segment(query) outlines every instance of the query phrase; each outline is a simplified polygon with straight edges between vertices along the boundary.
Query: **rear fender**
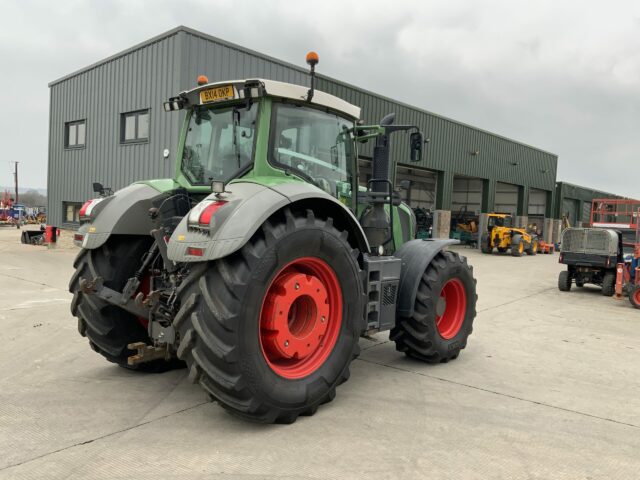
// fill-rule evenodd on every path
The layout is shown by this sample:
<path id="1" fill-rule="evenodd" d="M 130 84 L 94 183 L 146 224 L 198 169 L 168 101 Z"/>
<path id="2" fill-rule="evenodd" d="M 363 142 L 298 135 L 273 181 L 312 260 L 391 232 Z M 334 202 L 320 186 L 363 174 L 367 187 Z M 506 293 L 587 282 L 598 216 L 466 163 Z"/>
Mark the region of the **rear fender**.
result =
<path id="1" fill-rule="evenodd" d="M 413 240 L 406 243 L 395 253 L 395 256 L 401 258 L 402 264 L 399 287 L 398 301 L 396 310 L 397 316 L 407 318 L 413 315 L 416 296 L 421 278 L 434 257 L 448 245 L 459 244 L 459 240 L 449 239 L 426 239 L 422 240 Z"/>
<path id="2" fill-rule="evenodd" d="M 369 247 L 365 236 L 357 220 L 351 211 L 336 199 L 320 189 L 308 183 L 294 182 L 271 186 L 245 181 L 238 181 L 228 185 L 228 193 L 210 195 L 194 208 L 180 223 L 171 236 L 168 247 L 168 257 L 175 262 L 195 262 L 213 260 L 224 257 L 238 250 L 247 243 L 265 221 L 275 213 L 285 207 L 298 204 L 305 208 L 318 208 L 320 212 L 329 216 L 339 216 L 347 226 L 356 246 L 364 253 L 368 253 Z M 189 225 L 189 216 L 193 214 L 194 220 L 208 203 L 221 200 L 226 202 L 213 215 L 209 224 L 205 226 Z"/>
<path id="3" fill-rule="evenodd" d="M 90 221 L 81 225 L 77 233 L 82 236 L 82 241 L 74 240 L 77 245 L 87 249 L 94 249 L 103 245 L 112 234 L 136 235 L 149 235 L 154 226 L 149 216 L 148 212 L 154 202 L 167 195 L 145 184 L 133 184 L 118 191 L 114 195 L 104 198 L 92 209 Z"/>

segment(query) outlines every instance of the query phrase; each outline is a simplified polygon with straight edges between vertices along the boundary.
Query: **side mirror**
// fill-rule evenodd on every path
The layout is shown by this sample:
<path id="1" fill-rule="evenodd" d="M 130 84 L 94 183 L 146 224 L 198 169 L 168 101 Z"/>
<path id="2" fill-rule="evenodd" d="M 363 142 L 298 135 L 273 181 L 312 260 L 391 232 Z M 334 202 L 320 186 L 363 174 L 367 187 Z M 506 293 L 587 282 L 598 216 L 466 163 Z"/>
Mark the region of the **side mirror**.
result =
<path id="1" fill-rule="evenodd" d="M 93 192 L 96 193 L 101 194 L 104 190 L 104 188 L 102 184 L 97 182 L 94 182 L 93 185 Z"/>
<path id="2" fill-rule="evenodd" d="M 411 152 L 410 157 L 411 162 L 416 163 L 421 161 L 422 155 L 422 147 L 424 142 L 422 132 L 413 132 L 410 136 L 410 148 Z"/>

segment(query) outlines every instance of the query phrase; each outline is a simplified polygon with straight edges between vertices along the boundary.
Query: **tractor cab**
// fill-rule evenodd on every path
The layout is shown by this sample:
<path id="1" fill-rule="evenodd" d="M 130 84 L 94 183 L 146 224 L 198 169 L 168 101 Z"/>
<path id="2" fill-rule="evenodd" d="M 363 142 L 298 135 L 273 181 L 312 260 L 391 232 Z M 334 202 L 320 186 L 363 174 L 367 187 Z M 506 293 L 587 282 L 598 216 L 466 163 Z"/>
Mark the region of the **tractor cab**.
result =
<path id="1" fill-rule="evenodd" d="M 356 181 L 355 123 L 360 114 L 360 108 L 320 91 L 315 91 L 309 100 L 309 88 L 270 80 L 258 79 L 209 83 L 205 76 L 200 76 L 198 87 L 170 99 L 164 104 L 167 111 L 186 109 L 187 113 L 177 157 L 176 182 L 191 191 L 210 189 L 213 182 L 227 184 L 232 180 L 242 178 L 244 182 L 259 177 L 280 177 L 284 175 L 312 184 L 351 207 Z"/>
<path id="2" fill-rule="evenodd" d="M 210 83 L 205 76 L 199 76 L 197 87 L 169 99 L 164 105 L 165 111 L 186 110 L 186 116 L 177 155 L 175 182 L 193 195 L 204 194 L 218 190 L 222 193 L 229 184 L 251 182 L 277 184 L 293 181 L 312 185 L 335 199 L 363 219 L 363 227 L 376 251 L 394 251 L 415 235 L 416 225 L 415 215 L 393 190 L 396 167 L 389 159 L 390 134 L 399 131 L 413 131 L 409 137 L 411 156 L 410 161 L 420 161 L 423 138 L 416 125 L 394 125 L 394 114 L 389 115 L 378 125 L 359 125 L 360 108 L 327 93 L 315 90 L 312 64 L 312 88 L 263 79 L 252 79 Z M 366 191 L 358 192 L 358 143 L 376 141 L 373 165 L 374 177 Z M 400 228 L 390 228 L 394 216 L 400 220 Z"/>

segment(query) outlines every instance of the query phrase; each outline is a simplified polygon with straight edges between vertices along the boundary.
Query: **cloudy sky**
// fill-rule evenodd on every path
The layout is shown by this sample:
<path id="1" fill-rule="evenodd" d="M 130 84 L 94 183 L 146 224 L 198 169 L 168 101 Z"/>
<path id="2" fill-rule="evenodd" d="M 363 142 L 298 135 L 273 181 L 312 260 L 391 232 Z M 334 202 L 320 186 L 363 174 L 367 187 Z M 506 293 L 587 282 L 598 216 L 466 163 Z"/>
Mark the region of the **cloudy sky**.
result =
<path id="1" fill-rule="evenodd" d="M 245 2 L 206 0 L 157 1 L 0 0 L 0 72 L 3 112 L 0 116 L 0 137 L 3 155 L 0 159 L 0 185 L 12 184 L 11 161 L 19 160 L 22 186 L 46 187 L 49 82 L 181 24 L 301 66 L 307 49 L 321 53 L 320 71 L 326 75 L 523 142 L 559 155 L 558 179 L 629 196 L 640 197 L 640 1 L 539 0 L 535 2 L 513 0 L 375 1 L 324 0 L 320 2 L 258 0 Z"/>

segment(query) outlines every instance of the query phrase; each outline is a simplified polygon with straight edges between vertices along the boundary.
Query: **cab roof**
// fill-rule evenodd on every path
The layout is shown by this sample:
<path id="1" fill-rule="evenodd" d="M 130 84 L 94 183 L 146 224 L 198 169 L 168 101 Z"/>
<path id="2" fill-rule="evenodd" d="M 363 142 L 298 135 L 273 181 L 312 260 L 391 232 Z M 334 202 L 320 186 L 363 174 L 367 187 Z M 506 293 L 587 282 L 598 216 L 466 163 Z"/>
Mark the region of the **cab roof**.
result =
<path id="1" fill-rule="evenodd" d="M 233 85 L 234 90 L 234 99 L 240 99 L 245 98 L 245 91 L 249 90 L 251 97 L 257 97 L 265 95 L 307 102 L 307 97 L 309 88 L 293 84 L 271 80 L 256 78 L 251 79 L 234 80 L 208 83 L 184 92 L 180 94 L 180 97 L 188 99 L 189 103 L 195 105 L 208 103 L 201 101 L 199 93 L 202 91 L 218 87 Z M 315 89 L 310 104 L 326 107 L 343 113 L 357 121 L 360 117 L 361 109 L 339 98 L 322 91 Z"/>

